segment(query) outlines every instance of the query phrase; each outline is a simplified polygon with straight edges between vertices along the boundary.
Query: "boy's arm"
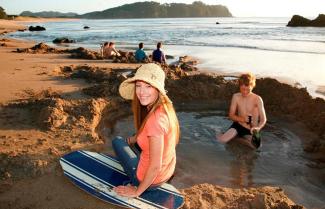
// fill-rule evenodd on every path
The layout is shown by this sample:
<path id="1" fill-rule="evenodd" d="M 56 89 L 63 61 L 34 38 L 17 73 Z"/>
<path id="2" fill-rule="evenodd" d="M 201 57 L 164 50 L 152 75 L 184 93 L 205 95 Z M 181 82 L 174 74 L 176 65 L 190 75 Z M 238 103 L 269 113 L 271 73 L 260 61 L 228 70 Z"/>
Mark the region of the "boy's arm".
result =
<path id="1" fill-rule="evenodd" d="M 262 98 L 258 96 L 257 101 L 257 105 L 259 117 L 259 122 L 257 126 L 252 128 L 253 129 L 258 130 L 258 131 L 263 128 L 266 123 L 266 115 L 263 102 Z"/>

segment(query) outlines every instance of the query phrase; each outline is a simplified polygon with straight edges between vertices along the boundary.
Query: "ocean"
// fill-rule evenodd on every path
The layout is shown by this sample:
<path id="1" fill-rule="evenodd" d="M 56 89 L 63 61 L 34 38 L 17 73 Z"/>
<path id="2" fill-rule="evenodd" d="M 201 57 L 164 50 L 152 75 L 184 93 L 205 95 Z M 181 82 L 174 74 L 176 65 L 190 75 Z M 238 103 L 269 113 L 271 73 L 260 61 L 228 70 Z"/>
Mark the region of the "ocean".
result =
<path id="1" fill-rule="evenodd" d="M 176 57 L 187 55 L 200 59 L 199 70 L 228 75 L 237 75 L 243 72 L 251 72 L 260 77 L 270 77 L 275 78 L 282 82 L 286 82 L 299 87 L 305 87 L 312 96 L 325 98 L 325 28 L 301 27 L 294 28 L 286 26 L 291 17 L 255 18 L 178 18 L 156 19 L 127 19 L 105 20 L 77 20 L 61 22 L 31 23 L 30 25 L 40 25 L 46 27 L 46 31 L 38 32 L 18 32 L 7 35 L 14 38 L 34 40 L 51 44 L 54 39 L 60 37 L 65 37 L 76 40 L 76 44 L 70 44 L 71 47 L 81 46 L 98 50 L 100 44 L 106 41 L 115 41 L 117 49 L 135 50 L 139 42 L 144 42 L 146 52 L 150 53 L 154 49 L 157 42 L 162 40 L 165 53 Z M 90 26 L 89 30 L 84 30 L 83 26 Z"/>

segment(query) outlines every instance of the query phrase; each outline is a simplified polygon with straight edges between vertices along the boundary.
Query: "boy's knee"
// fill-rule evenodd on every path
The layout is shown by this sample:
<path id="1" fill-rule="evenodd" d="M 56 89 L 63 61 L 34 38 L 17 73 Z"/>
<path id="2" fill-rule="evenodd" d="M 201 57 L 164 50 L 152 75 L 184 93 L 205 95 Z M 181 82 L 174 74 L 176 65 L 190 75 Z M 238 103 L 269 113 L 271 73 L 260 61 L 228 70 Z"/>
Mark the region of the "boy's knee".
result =
<path id="1" fill-rule="evenodd" d="M 221 135 L 217 135 L 219 136 L 216 136 L 217 141 L 223 144 L 225 144 L 227 142 L 223 136 Z"/>

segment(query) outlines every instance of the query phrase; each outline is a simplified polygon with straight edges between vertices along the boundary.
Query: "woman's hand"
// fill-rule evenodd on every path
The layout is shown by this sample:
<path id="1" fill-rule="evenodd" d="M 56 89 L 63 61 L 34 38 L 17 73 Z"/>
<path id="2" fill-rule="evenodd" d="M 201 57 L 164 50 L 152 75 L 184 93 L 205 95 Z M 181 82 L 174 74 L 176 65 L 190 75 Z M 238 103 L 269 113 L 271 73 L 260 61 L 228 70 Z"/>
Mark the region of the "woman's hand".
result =
<path id="1" fill-rule="evenodd" d="M 131 136 L 127 138 L 127 142 L 129 146 L 130 145 L 136 143 L 136 141 L 135 136 Z"/>
<path id="2" fill-rule="evenodd" d="M 140 195 L 138 194 L 137 193 L 137 187 L 130 185 L 126 185 L 128 186 L 120 186 L 116 187 L 113 189 L 118 195 L 126 197 L 137 197 Z"/>

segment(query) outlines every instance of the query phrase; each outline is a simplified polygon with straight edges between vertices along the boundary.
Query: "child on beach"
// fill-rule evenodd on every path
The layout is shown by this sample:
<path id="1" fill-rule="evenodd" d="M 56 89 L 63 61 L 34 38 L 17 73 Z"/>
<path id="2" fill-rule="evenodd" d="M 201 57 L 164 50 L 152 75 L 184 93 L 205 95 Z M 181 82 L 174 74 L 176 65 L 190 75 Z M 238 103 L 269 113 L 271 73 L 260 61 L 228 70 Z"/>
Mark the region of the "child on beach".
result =
<path id="1" fill-rule="evenodd" d="M 120 56 L 120 54 L 115 48 L 115 43 L 113 42 L 105 42 L 102 48 L 102 54 L 103 58 L 109 59 L 114 57 L 115 56 Z"/>
<path id="2" fill-rule="evenodd" d="M 125 140 L 120 137 L 116 137 L 112 142 L 113 148 L 123 167 L 130 178 L 132 185 L 120 185 L 114 189 L 117 194 L 128 197 L 136 197 L 140 195 L 147 189 L 153 189 L 170 179 L 174 173 L 176 162 L 176 146 L 179 140 L 179 123 L 172 103 L 168 97 L 164 88 L 165 74 L 161 67 L 155 64 L 151 63 L 142 65 L 137 71 L 133 77 L 126 80 L 120 85 L 119 90 L 121 96 L 128 100 L 133 100 L 132 105 L 135 127 L 137 131 L 136 135 L 128 138 Z M 135 144 L 140 147 L 141 151 L 139 157 L 129 146 Z"/>
<path id="3" fill-rule="evenodd" d="M 162 44 L 163 43 L 159 42 L 157 44 L 157 49 L 153 51 L 152 56 L 152 60 L 153 62 L 157 62 L 162 64 L 166 63 L 166 58 L 162 50 L 161 51 Z"/>
<path id="4" fill-rule="evenodd" d="M 234 121 L 229 130 L 222 134 L 216 137 L 222 143 L 226 143 L 238 135 L 240 137 L 247 139 L 250 145 L 251 143 L 257 149 L 260 145 L 260 137 L 259 132 L 264 126 L 266 122 L 266 116 L 262 98 L 256 94 L 252 92 L 252 91 L 255 86 L 255 77 L 250 73 L 242 74 L 238 80 L 239 84 L 239 88 L 240 92 L 233 95 L 231 102 L 229 113 L 229 118 Z"/>
<path id="5" fill-rule="evenodd" d="M 139 47 L 136 51 L 135 54 L 135 58 L 137 61 L 138 62 L 144 62 L 146 60 L 147 56 L 144 50 L 143 51 L 144 45 L 141 41 L 141 43 L 139 43 Z"/>

